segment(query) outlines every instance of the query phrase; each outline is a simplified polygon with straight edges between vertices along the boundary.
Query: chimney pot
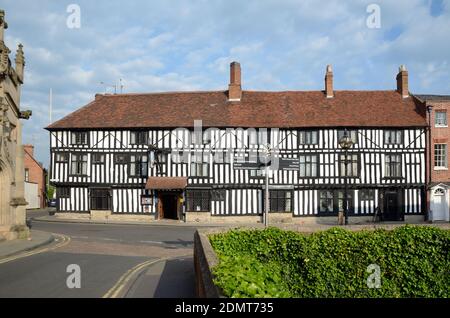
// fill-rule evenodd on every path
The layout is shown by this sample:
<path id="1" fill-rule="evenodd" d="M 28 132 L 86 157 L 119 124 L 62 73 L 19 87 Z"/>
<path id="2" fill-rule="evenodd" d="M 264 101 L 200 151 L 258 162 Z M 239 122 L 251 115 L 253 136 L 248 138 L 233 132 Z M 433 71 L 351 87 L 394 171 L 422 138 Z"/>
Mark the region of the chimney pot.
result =
<path id="1" fill-rule="evenodd" d="M 325 80 L 325 93 L 327 98 L 332 98 L 334 97 L 333 84 L 333 76 L 332 67 L 331 65 L 327 65 L 326 69 Z"/>
<path id="2" fill-rule="evenodd" d="M 230 80 L 228 92 L 228 99 L 231 101 L 238 101 L 240 100 L 242 95 L 241 82 L 241 68 L 239 63 L 237 62 L 232 62 L 230 65 Z"/>

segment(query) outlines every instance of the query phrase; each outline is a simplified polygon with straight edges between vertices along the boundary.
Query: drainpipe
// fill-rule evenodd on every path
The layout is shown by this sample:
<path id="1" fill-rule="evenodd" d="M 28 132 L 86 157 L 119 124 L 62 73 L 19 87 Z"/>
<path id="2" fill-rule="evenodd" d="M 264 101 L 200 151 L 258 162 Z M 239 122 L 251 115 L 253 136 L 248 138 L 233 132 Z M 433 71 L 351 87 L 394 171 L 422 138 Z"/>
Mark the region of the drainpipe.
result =
<path id="1" fill-rule="evenodd" d="M 427 129 L 428 135 L 428 160 L 426 160 L 426 166 L 427 164 L 426 170 L 428 173 L 428 177 L 426 181 L 426 196 L 427 200 L 426 204 L 427 210 L 425 216 L 425 221 L 428 221 L 430 216 L 431 200 L 431 192 L 430 194 L 431 189 L 430 188 L 431 184 L 432 168 L 431 156 L 432 152 L 431 147 L 432 147 L 431 138 L 431 117 L 433 106 L 431 105 L 427 105 L 426 109 L 428 114 L 428 125 Z"/>

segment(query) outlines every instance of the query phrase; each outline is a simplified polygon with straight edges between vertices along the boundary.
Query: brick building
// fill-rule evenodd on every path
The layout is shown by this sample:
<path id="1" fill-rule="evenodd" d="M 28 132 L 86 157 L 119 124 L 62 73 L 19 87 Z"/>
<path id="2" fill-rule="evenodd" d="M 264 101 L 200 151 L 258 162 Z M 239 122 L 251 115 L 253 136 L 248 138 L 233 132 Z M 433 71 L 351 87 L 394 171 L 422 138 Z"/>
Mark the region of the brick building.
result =
<path id="1" fill-rule="evenodd" d="M 46 207 L 46 182 L 47 172 L 42 163 L 38 162 L 34 156 L 34 145 L 24 145 L 24 153 L 25 183 L 25 197 L 28 203 L 27 208 L 42 208 Z"/>
<path id="2" fill-rule="evenodd" d="M 450 138 L 450 130 L 448 124 L 448 113 L 450 110 L 450 95 L 417 95 L 416 97 L 423 101 L 427 108 L 427 120 L 429 124 L 431 133 L 427 142 L 429 146 L 427 149 L 428 157 L 432 159 L 428 161 L 428 203 L 428 218 L 432 221 L 449 221 L 449 202 L 450 180 L 450 173 L 448 165 L 448 150 Z"/>

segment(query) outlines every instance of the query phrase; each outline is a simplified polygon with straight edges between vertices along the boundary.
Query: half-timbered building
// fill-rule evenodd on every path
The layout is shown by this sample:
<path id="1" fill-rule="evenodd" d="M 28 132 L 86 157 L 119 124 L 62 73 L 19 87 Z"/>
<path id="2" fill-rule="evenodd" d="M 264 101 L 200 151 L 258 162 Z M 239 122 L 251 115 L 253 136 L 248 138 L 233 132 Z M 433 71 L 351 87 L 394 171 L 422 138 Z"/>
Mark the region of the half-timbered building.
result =
<path id="1" fill-rule="evenodd" d="M 110 217 L 141 215 L 152 219 L 169 218 L 191 221 L 238 220 L 259 220 L 264 210 L 265 171 L 260 164 L 262 154 L 269 144 L 271 153 L 278 163 L 269 170 L 269 214 L 294 221 L 335 219 L 343 207 L 344 182 L 348 183 L 349 211 L 350 221 L 369 220 L 378 212 L 387 220 L 400 220 L 423 217 L 425 206 L 425 181 L 426 116 L 423 104 L 408 92 L 408 73 L 402 66 L 397 76 L 397 89 L 380 91 L 348 91 L 334 90 L 331 66 L 327 67 L 324 91 L 249 91 L 241 89 L 241 69 L 239 63 L 233 62 L 230 67 L 230 81 L 228 90 L 221 91 L 132 94 L 97 94 L 90 103 L 49 126 L 51 154 L 50 181 L 57 189 L 57 211 L 61 213 L 101 213 Z M 354 143 L 346 157 L 338 143 L 345 130 Z"/>

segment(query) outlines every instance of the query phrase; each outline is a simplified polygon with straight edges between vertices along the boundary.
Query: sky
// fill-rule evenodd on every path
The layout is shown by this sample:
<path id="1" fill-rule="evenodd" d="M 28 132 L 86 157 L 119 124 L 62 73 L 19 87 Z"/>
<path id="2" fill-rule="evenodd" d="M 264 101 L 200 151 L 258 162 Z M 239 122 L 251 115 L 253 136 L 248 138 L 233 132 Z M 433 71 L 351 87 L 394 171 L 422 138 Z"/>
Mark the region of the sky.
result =
<path id="1" fill-rule="evenodd" d="M 18 43 L 23 43 L 26 62 L 21 108 L 34 111 L 31 119 L 23 122 L 23 143 L 35 144 L 35 157 L 47 167 L 49 162 L 49 134 L 44 128 L 50 123 L 49 110 L 49 89 L 53 91 L 52 121 L 56 121 L 91 101 L 96 93 L 113 93 L 122 78 L 123 93 L 201 90 L 226 90 L 229 79 L 229 62 L 237 61 L 241 62 L 243 90 L 323 90 L 326 65 L 333 65 L 335 89 L 356 90 L 395 89 L 399 64 L 405 64 L 409 72 L 410 91 L 414 93 L 450 94 L 450 0 L 397 0 L 393 1 L 333 0 L 326 1 L 288 0 L 201 0 L 127 1 L 1 0 L 0 9 L 5 10 L 9 27 L 5 32 L 5 42 L 14 54 Z M 74 15 L 78 12 L 73 5 L 79 10 L 79 19 Z"/>

